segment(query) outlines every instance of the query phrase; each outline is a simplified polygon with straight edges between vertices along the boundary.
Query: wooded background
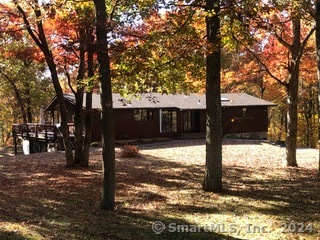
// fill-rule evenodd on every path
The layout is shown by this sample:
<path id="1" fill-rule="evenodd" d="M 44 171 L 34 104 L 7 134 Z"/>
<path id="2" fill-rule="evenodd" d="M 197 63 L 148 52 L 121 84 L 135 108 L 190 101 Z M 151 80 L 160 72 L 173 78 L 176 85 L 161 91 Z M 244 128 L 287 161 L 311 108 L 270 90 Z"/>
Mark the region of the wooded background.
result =
<path id="1" fill-rule="evenodd" d="M 318 138 L 318 99 L 318 90 L 316 60 L 316 40 L 314 32 L 315 12 L 313 1 L 258 1 L 221 1 L 221 24 L 222 54 L 221 92 L 244 92 L 274 102 L 278 106 L 270 109 L 270 122 L 269 139 L 273 141 L 284 141 L 286 137 L 286 125 L 287 121 L 289 81 L 294 75 L 298 77 L 298 99 L 298 117 L 297 144 L 303 147 L 316 147 Z M 1 145 L 11 144 L 11 124 L 19 122 L 39 122 L 40 106 L 46 105 L 55 94 L 45 57 L 27 32 L 23 17 L 17 10 L 16 3 L 23 7 L 33 32 L 38 35 L 38 30 L 34 27 L 37 21 L 34 11 L 37 5 L 42 13 L 41 17 L 44 32 L 58 70 L 59 80 L 65 93 L 87 88 L 99 92 L 97 77 L 98 64 L 95 56 L 93 62 L 94 75 L 88 75 L 88 54 L 96 51 L 94 40 L 95 24 L 94 20 L 95 12 L 93 2 L 81 1 L 53 1 L 36 4 L 36 0 L 1 3 L 0 36 L 0 113 Z M 187 93 L 192 92 L 205 93 L 206 56 L 212 46 L 208 45 L 206 38 L 205 16 L 216 13 L 206 11 L 203 1 L 116 1 L 107 1 L 109 50 L 113 91 L 121 93 L 125 96 L 139 92 Z"/>

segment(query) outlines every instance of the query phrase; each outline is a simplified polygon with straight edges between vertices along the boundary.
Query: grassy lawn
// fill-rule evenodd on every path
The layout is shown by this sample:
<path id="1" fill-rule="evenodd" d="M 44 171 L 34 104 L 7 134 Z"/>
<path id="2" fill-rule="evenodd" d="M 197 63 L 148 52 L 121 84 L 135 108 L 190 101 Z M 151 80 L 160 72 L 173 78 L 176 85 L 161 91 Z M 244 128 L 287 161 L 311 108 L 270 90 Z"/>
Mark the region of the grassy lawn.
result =
<path id="1" fill-rule="evenodd" d="M 46 239 L 88 239 L 92 240 L 105 239 L 320 239 L 320 183 L 317 179 L 317 149 L 299 149 L 297 153 L 299 168 L 284 168 L 285 149 L 267 143 L 229 140 L 223 144 L 224 167 L 223 172 L 224 192 L 219 194 L 203 192 L 201 188 L 204 172 L 205 147 L 202 141 L 191 142 L 187 141 L 146 146 L 142 146 L 139 157 L 130 159 L 117 157 L 117 190 L 116 194 L 117 208 L 115 212 L 99 211 L 99 204 L 101 193 L 101 157 L 98 151 L 92 154 L 89 169 L 65 169 L 63 153 L 47 153 L 24 156 L 0 158 L 0 239 L 35 240 Z M 156 230 L 162 233 L 156 235 L 151 226 Z"/>

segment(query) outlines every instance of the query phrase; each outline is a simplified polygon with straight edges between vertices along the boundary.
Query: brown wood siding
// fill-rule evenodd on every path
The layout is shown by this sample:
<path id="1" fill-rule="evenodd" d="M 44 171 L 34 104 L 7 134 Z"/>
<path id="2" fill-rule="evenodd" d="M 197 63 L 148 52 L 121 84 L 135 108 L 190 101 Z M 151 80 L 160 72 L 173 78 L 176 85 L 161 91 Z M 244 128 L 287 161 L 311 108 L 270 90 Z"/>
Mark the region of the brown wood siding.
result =
<path id="1" fill-rule="evenodd" d="M 224 107 L 222 115 L 223 121 L 223 134 L 238 133 L 263 132 L 268 132 L 268 107 L 262 106 L 263 107 L 255 106 L 253 107 L 245 107 L 247 116 L 245 119 L 243 116 L 243 107 Z M 206 110 L 200 110 L 200 132 L 206 132 Z M 233 123 L 231 119 L 234 119 Z"/>
<path id="2" fill-rule="evenodd" d="M 206 112 L 205 110 L 201 110 L 200 113 L 200 132 L 205 133 L 206 131 Z"/>
<path id="3" fill-rule="evenodd" d="M 92 128 L 92 132 L 91 141 L 94 142 L 100 142 L 101 140 L 101 115 L 99 110 L 94 109 L 91 113 L 92 118 L 92 122 L 91 124 Z"/>
<path id="4" fill-rule="evenodd" d="M 183 111 L 190 111 L 194 113 L 197 112 L 198 118 L 193 117 L 194 124 L 199 124 L 198 128 L 194 125 L 193 130 L 202 133 L 206 132 L 206 110 L 185 110 L 181 111 L 176 109 L 165 109 L 176 111 L 177 115 L 177 133 L 160 133 L 160 109 L 147 109 L 152 112 L 152 119 L 141 121 L 136 121 L 134 118 L 134 109 L 114 109 L 115 129 L 115 140 L 136 139 L 169 137 L 175 136 L 175 135 L 183 132 L 183 124 L 182 120 Z M 268 107 L 264 106 L 253 106 L 251 107 L 245 107 L 246 111 L 246 116 L 244 116 L 243 107 L 223 107 L 223 111 L 222 115 L 223 119 L 223 134 L 243 133 L 260 132 L 268 132 Z M 101 129 L 100 110 L 92 110 L 92 141 L 95 142 L 101 141 Z M 73 123 L 74 105 L 66 101 L 68 122 Z"/>
<path id="5" fill-rule="evenodd" d="M 243 111 L 243 107 L 229 107 L 223 109 L 223 133 L 226 134 L 239 133 L 262 132 L 268 132 L 268 111 L 267 107 L 246 107 L 246 116 L 244 116 Z"/>
<path id="6" fill-rule="evenodd" d="M 177 131 L 178 133 L 183 132 L 183 123 L 182 116 L 183 112 L 178 110 L 177 113 Z"/>
<path id="7" fill-rule="evenodd" d="M 115 111 L 115 136 L 117 140 L 132 139 L 154 138 L 167 137 L 172 137 L 175 133 L 160 133 L 160 122 L 159 109 L 153 109 L 153 121 L 135 121 L 134 118 L 133 109 L 124 109 L 126 110 L 116 109 Z M 244 117 L 243 107 L 229 107 L 223 109 L 223 134 L 241 133 L 262 132 L 268 132 L 268 107 L 246 107 L 246 112 Z M 206 129 L 206 110 L 199 110 L 199 132 L 205 133 Z M 177 134 L 182 133 L 182 112 L 177 110 L 177 117 L 178 121 L 177 130 Z"/>
<path id="8" fill-rule="evenodd" d="M 126 109 L 122 110 L 114 109 L 115 129 L 115 139 L 119 140 L 128 139 L 135 139 L 148 138 L 159 137 L 159 110 L 151 110 L 153 115 L 152 120 L 142 121 L 135 121 L 134 116 L 134 109 Z"/>

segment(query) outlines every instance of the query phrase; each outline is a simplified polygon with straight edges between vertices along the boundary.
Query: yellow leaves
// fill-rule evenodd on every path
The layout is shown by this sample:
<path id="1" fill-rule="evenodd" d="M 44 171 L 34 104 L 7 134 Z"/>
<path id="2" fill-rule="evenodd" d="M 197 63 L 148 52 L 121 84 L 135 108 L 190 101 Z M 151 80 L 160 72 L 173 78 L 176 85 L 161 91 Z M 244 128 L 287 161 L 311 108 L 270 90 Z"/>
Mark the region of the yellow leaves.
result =
<path id="1" fill-rule="evenodd" d="M 37 233 L 37 231 L 31 229 L 29 224 L 27 224 L 24 222 L 20 223 L 6 222 L 1 222 L 0 225 L 0 232 L 2 233 L 1 236 L 5 236 L 7 235 L 10 239 L 12 235 L 13 239 L 12 237 L 13 240 L 16 235 L 17 239 L 28 239 L 31 237 L 33 238 L 31 239 L 38 240 L 43 239 L 41 235 Z"/>
<path id="2" fill-rule="evenodd" d="M 236 77 L 235 76 L 234 72 L 227 72 L 224 74 L 224 78 L 228 81 L 232 80 Z"/>
<path id="3" fill-rule="evenodd" d="M 216 16 L 218 14 L 213 10 L 207 10 L 204 14 L 205 17 L 211 18 Z"/>

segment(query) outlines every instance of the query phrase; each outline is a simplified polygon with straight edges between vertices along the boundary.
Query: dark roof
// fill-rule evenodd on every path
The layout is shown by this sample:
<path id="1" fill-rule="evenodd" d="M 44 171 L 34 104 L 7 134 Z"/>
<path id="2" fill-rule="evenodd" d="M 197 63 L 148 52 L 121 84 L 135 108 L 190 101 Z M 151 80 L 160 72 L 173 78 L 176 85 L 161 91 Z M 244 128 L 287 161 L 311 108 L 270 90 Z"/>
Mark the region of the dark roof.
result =
<path id="1" fill-rule="evenodd" d="M 202 94 L 191 94 L 187 95 L 181 94 L 165 94 L 153 93 L 151 94 L 143 94 L 138 98 L 134 98 L 129 101 L 127 100 L 124 101 L 120 94 L 113 94 L 114 109 L 131 108 L 177 108 L 182 110 L 193 109 L 206 109 L 206 96 Z M 272 103 L 259 98 L 254 97 L 247 94 L 241 93 L 221 93 L 222 106 L 271 106 L 276 105 Z"/>
<path id="2" fill-rule="evenodd" d="M 56 96 L 45 106 L 44 111 L 49 111 L 54 109 L 58 104 L 57 98 Z M 63 94 L 64 96 L 65 101 L 70 103 L 74 105 L 75 105 L 76 101 L 75 102 L 75 98 L 73 94 Z"/>
<path id="3" fill-rule="evenodd" d="M 132 97 L 124 98 L 119 94 L 113 94 L 113 109 L 124 109 L 147 108 L 177 108 L 181 110 L 196 109 L 206 109 L 206 99 L 205 95 L 197 94 L 191 94 L 187 95 L 181 94 L 170 94 L 150 93 L 145 94 L 141 94 L 137 97 Z M 277 104 L 243 93 L 221 93 L 222 106 L 226 107 L 247 106 L 274 106 Z M 92 109 L 101 109 L 100 100 L 100 95 L 95 93 L 92 100 Z M 73 94 L 64 94 L 66 101 L 75 104 L 75 99 Z M 53 103 L 55 99 L 48 104 L 49 105 L 44 109 L 48 110 L 53 108 L 48 106 Z"/>

